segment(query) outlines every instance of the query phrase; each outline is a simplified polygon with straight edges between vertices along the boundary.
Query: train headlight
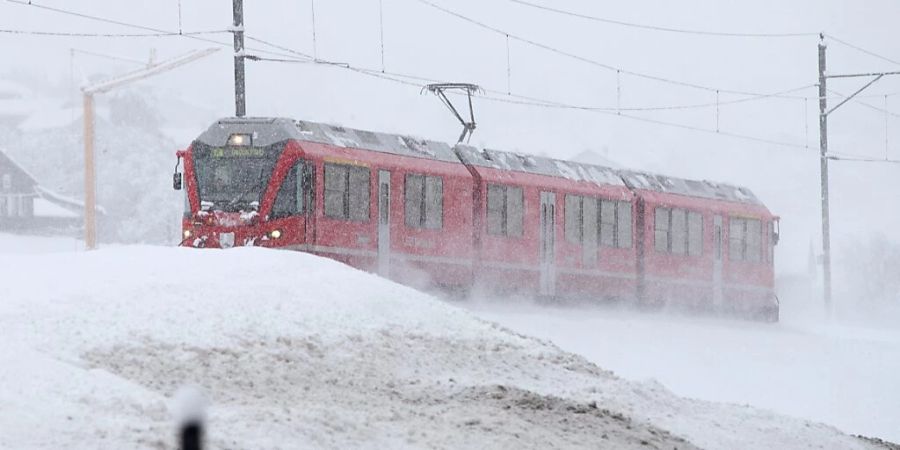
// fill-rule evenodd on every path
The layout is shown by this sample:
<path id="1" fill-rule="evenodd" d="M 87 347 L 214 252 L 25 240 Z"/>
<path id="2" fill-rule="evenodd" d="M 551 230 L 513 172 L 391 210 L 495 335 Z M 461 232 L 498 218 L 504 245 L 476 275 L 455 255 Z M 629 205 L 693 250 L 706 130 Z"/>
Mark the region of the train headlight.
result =
<path id="1" fill-rule="evenodd" d="M 190 238 L 192 235 L 193 234 L 191 230 L 190 230 L 187 229 L 183 231 L 183 238 L 186 239 Z"/>
<path id="2" fill-rule="evenodd" d="M 269 237 L 273 239 L 279 239 L 282 235 L 282 234 L 281 230 L 277 229 L 270 231 L 269 233 Z"/>
<path id="3" fill-rule="evenodd" d="M 227 142 L 229 146 L 252 146 L 252 134 L 235 133 L 230 135 Z"/>

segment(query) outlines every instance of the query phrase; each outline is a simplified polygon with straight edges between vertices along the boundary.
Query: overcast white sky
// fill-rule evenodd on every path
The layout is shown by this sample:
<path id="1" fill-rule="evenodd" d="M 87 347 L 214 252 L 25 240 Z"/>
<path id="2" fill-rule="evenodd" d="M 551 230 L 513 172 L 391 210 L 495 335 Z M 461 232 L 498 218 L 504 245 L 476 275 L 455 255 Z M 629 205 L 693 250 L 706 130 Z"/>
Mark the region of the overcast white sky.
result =
<path id="1" fill-rule="evenodd" d="M 810 149 L 784 147 L 636 121 L 612 115 L 476 101 L 478 125 L 472 144 L 567 158 L 590 147 L 629 167 L 747 185 L 783 220 L 784 242 L 779 252 L 781 272 L 803 270 L 810 241 L 819 242 L 818 130 L 814 87 L 796 93 L 811 99 L 771 99 L 720 106 L 718 121 L 720 130 L 805 145 Z M 514 34 L 622 69 L 721 89 L 768 93 L 816 83 L 816 37 L 766 38 L 730 38 L 668 33 L 593 22 L 534 9 L 506 0 L 432 0 L 437 4 Z M 385 69 L 449 81 L 473 82 L 488 88 L 581 105 L 616 106 L 617 73 L 510 40 L 508 86 L 506 39 L 414 0 L 383 0 Z M 286 116 L 453 141 L 459 133 L 458 125 L 433 96 L 420 95 L 419 89 L 328 66 L 248 62 L 248 114 Z M 532 0 L 537 3 L 595 16 L 659 26 L 727 32 L 784 33 L 823 31 L 887 57 L 900 61 L 900 43 L 896 26 L 900 3 L 890 0 L 717 1 L 711 0 L 602 2 Z M 897 240 L 900 165 L 833 163 L 832 179 L 835 247 L 848 245 L 860 236 L 882 231 Z M 19 70 L 47 77 L 64 87 L 72 83 L 70 47 L 145 60 L 152 47 L 162 59 L 208 44 L 180 37 L 123 39 L 30 37 L 0 33 L 0 49 L 7 63 L 4 71 Z M 321 58 L 373 69 L 381 69 L 379 0 L 320 0 L 315 3 L 317 55 Z M 193 124 L 183 126 L 198 133 L 213 117 L 233 114 L 231 52 L 222 53 L 143 83 L 165 96 L 202 106 Z M 307 53 L 313 53 L 310 0 L 246 2 L 246 34 Z M 37 0 L 41 4 L 168 30 L 179 29 L 179 0 L 144 2 L 119 0 Z M 850 103 L 831 118 L 831 147 L 840 153 L 883 157 L 885 150 L 885 115 Z M 131 29 L 60 14 L 3 0 L 0 4 L 0 29 L 84 32 L 140 32 Z M 656 106 L 715 102 L 716 93 L 620 75 L 621 106 Z M 225 29 L 231 21 L 231 0 L 181 0 L 181 20 L 184 31 Z M 898 66 L 831 42 L 827 53 L 831 73 L 888 70 Z M 702 109 L 638 113 L 644 117 L 715 130 L 716 107 Z M 92 74 L 127 70 L 131 65 L 78 54 L 74 61 L 76 85 Z M 890 157 L 900 159 L 900 118 L 889 117 L 887 131 Z M 900 77 L 885 78 L 868 91 L 868 95 L 900 92 Z M 830 87 L 845 93 L 854 91 L 863 81 L 835 81 Z M 889 97 L 889 109 L 900 113 L 899 95 Z M 864 99 L 883 107 L 883 96 Z M 741 98 L 722 92 L 721 101 Z M 230 35 L 210 37 L 228 43 Z"/>

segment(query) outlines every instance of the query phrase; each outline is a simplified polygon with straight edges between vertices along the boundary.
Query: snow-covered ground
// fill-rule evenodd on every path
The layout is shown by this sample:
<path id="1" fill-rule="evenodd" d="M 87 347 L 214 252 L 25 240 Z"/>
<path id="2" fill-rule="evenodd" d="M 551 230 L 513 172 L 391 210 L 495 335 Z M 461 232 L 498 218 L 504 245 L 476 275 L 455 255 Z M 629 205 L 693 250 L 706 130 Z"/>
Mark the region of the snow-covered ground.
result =
<path id="1" fill-rule="evenodd" d="M 497 322 L 516 331 L 548 340 L 626 378 L 638 380 L 654 379 L 681 396 L 750 405 L 831 424 L 849 433 L 876 436 L 900 443 L 900 327 L 882 328 L 804 322 L 798 318 L 784 317 L 779 325 L 743 321 L 594 309 L 502 304 L 493 302 L 464 303 L 480 317 Z"/>
<path id="2" fill-rule="evenodd" d="M 118 247 L 91 252 L 3 253 L 12 237 L 0 235 L 0 330 L 0 448 L 166 448 L 172 446 L 171 398 L 182 385 L 197 385 L 209 395 L 210 437 L 214 448 L 694 448 L 880 448 L 877 444 L 844 434 L 833 427 L 753 408 L 677 397 L 657 382 L 623 380 L 580 356 L 561 350 L 551 343 L 518 334 L 430 296 L 330 261 L 305 254 L 240 248 L 224 251 L 198 251 L 178 248 Z"/>

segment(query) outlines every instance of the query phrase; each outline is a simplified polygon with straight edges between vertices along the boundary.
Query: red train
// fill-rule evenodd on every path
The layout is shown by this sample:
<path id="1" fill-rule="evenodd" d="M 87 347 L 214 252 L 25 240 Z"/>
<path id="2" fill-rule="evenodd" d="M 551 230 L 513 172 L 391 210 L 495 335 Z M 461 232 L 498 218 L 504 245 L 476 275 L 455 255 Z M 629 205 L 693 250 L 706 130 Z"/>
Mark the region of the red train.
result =
<path id="1" fill-rule="evenodd" d="M 778 317 L 778 302 L 774 292 L 774 246 L 777 242 L 777 218 L 746 188 L 711 182 L 689 180 L 467 146 L 281 118 L 230 118 L 217 121 L 177 157 L 184 162 L 183 174 L 175 171 L 175 189 L 187 185 L 182 246 L 223 248 L 249 245 L 293 249 L 329 257 L 415 287 L 574 299 L 710 310 L 775 321 Z"/>

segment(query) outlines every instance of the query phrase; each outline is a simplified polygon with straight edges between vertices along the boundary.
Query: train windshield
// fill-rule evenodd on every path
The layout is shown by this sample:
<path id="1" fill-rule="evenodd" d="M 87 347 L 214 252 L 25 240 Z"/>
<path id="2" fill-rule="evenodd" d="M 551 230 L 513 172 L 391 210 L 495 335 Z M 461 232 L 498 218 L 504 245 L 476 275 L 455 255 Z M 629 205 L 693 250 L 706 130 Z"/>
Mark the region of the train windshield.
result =
<path id="1" fill-rule="evenodd" d="M 284 145 L 275 145 L 261 148 L 253 147 L 212 147 L 198 144 L 193 150 L 194 165 L 201 204 L 210 209 L 228 212 L 248 211 L 257 209 L 263 193 L 268 183 L 276 162 Z"/>

